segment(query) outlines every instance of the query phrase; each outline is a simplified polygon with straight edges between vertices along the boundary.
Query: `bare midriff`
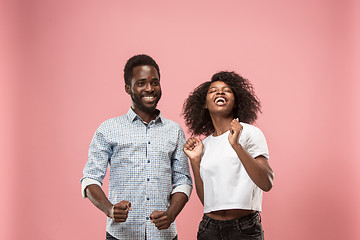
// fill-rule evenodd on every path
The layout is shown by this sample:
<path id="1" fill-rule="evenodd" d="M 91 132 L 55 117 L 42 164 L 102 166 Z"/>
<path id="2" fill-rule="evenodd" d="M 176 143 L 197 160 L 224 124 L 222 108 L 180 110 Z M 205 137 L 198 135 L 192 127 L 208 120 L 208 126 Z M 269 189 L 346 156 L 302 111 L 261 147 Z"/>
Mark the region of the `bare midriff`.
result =
<path id="1" fill-rule="evenodd" d="M 248 215 L 256 211 L 252 210 L 234 209 L 229 209 L 231 210 L 225 210 L 215 211 L 208 213 L 206 213 L 204 214 L 211 218 L 217 220 L 230 220 L 240 218 Z"/>

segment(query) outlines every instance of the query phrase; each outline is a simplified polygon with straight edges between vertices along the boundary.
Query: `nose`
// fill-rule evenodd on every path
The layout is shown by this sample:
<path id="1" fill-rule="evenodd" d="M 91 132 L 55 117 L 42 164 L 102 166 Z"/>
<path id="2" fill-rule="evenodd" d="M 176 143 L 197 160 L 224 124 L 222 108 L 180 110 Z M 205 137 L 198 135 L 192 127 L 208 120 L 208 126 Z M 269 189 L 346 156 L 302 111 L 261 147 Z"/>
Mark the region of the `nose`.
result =
<path id="1" fill-rule="evenodd" d="M 224 95 L 225 94 L 223 90 L 221 89 L 219 89 L 216 93 L 216 95 Z"/>
<path id="2" fill-rule="evenodd" d="M 154 89 L 151 83 L 147 83 L 145 87 L 145 91 L 149 92 L 153 92 L 154 90 Z"/>

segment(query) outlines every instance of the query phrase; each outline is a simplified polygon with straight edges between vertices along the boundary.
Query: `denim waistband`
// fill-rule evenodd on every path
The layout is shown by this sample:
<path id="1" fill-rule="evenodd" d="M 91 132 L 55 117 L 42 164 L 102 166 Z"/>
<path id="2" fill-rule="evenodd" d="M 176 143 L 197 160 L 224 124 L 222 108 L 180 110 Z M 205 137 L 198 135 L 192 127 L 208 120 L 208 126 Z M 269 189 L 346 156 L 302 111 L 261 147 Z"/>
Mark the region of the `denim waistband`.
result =
<path id="1" fill-rule="evenodd" d="M 259 218 L 259 221 L 261 221 L 260 213 L 256 211 L 250 214 L 236 219 L 226 220 L 216 220 L 204 214 L 203 219 L 205 221 L 208 223 L 220 226 L 229 225 L 241 225 L 246 224 L 250 221 L 252 221 L 256 219 L 257 218 Z"/>

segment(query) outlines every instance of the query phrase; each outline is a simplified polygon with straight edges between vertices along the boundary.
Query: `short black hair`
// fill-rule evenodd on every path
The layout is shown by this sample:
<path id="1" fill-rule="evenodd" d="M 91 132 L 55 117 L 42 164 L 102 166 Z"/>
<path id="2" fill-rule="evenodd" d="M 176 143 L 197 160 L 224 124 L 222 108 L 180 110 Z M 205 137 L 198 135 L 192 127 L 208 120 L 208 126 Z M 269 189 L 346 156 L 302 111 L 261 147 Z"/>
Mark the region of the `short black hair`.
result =
<path id="1" fill-rule="evenodd" d="M 147 65 L 148 66 L 152 66 L 157 70 L 160 80 L 160 72 L 159 67 L 155 60 L 149 56 L 144 54 L 139 54 L 141 55 L 136 55 L 130 58 L 127 62 L 124 68 L 124 76 L 125 84 L 131 86 L 131 82 L 133 75 L 132 77 L 133 72 L 133 68 L 139 66 Z"/>
<path id="2" fill-rule="evenodd" d="M 213 133 L 215 130 L 208 110 L 205 106 L 207 93 L 211 84 L 216 81 L 221 81 L 227 84 L 233 92 L 235 100 L 233 111 L 233 117 L 239 119 L 239 121 L 247 123 L 253 123 L 257 118 L 258 112 L 261 112 L 261 105 L 260 101 L 255 94 L 251 83 L 246 79 L 234 72 L 221 71 L 213 75 L 210 81 L 205 82 L 198 86 L 194 91 L 190 93 L 183 106 L 183 114 L 185 121 L 185 123 L 193 135 L 203 135 L 207 136 Z"/>

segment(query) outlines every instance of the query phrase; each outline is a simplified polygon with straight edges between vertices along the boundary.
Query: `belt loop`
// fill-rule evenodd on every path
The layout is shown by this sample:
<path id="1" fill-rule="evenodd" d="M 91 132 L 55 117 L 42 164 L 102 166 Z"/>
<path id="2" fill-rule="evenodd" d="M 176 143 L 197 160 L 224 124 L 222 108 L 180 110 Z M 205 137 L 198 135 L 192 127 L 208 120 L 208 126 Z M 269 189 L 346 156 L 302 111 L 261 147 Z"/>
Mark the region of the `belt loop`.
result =
<path id="1" fill-rule="evenodd" d="M 241 222 L 239 218 L 234 219 L 236 220 L 236 225 L 237 231 L 241 231 L 241 225 L 240 227 Z"/>
<path id="2" fill-rule="evenodd" d="M 260 212 L 257 212 L 259 219 L 260 224 L 262 220 Z"/>
<path id="3" fill-rule="evenodd" d="M 205 225 L 207 228 L 208 223 L 210 222 L 211 218 L 204 214 L 205 220 Z"/>

